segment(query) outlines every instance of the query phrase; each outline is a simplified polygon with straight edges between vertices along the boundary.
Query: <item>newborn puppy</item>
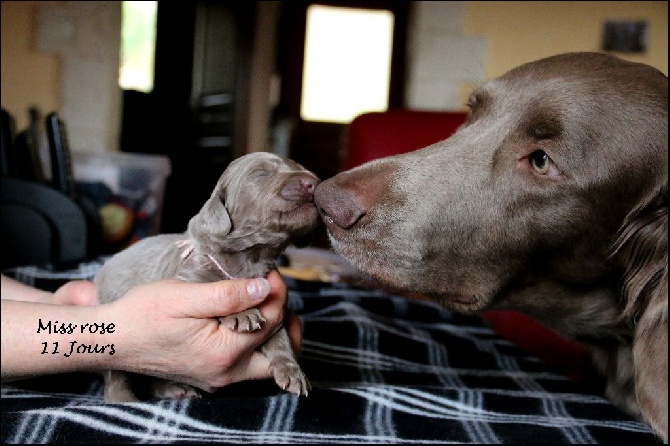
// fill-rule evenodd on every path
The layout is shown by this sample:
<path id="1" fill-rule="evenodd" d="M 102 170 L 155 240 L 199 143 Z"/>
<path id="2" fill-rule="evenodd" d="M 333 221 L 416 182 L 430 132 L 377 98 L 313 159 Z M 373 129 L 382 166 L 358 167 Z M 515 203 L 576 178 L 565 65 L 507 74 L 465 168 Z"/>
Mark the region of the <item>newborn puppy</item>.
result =
<path id="1" fill-rule="evenodd" d="M 100 269 L 95 278 L 101 304 L 121 298 L 132 287 L 149 282 L 172 278 L 193 282 L 210 282 L 224 279 L 262 277 L 276 267 L 275 261 L 287 245 L 310 234 L 318 225 L 318 214 L 313 202 L 313 192 L 319 181 L 314 174 L 293 161 L 265 152 L 255 152 L 234 160 L 222 174 L 211 196 L 189 223 L 186 233 L 158 235 L 141 240 L 125 250 L 115 255 Z M 269 360 L 276 383 L 283 389 L 299 395 L 307 395 L 309 384 L 294 356 L 286 330 L 282 328 L 262 345 L 260 350 Z M 106 402 L 138 401 L 130 386 L 132 374 L 117 371 L 104 372 Z M 188 385 L 151 377 L 148 392 L 150 396 L 162 398 L 199 396 L 199 391 Z M 220 318 L 220 322 L 235 331 L 254 331 L 260 329 L 264 320 L 258 309 L 254 308 L 236 314 Z"/>

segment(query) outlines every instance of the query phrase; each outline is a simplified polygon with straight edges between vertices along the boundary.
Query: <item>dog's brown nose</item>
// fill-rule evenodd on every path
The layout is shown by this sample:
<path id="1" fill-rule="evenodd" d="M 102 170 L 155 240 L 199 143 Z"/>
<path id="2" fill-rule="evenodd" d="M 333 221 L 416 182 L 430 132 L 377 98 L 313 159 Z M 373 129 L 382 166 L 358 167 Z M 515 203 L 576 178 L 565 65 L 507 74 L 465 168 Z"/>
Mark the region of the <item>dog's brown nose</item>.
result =
<path id="1" fill-rule="evenodd" d="M 317 207 L 326 225 L 330 228 L 334 225 L 342 229 L 347 229 L 353 226 L 365 213 L 361 206 L 358 205 L 351 191 L 339 185 L 336 181 L 330 179 L 321 183 L 316 189 L 314 199 Z"/>
<path id="2" fill-rule="evenodd" d="M 297 174 L 291 176 L 283 185 L 280 192 L 281 197 L 287 200 L 296 201 L 304 200 L 311 201 L 313 200 L 313 195 L 316 187 L 319 182 L 319 179 L 309 174 Z"/>

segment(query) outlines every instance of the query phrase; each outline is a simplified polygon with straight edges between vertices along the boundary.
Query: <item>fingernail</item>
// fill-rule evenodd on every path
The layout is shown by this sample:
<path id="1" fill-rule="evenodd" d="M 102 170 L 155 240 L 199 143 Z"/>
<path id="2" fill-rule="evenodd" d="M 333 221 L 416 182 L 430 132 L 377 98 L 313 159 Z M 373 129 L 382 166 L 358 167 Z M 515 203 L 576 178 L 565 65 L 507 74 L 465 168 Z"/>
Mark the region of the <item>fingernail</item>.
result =
<path id="1" fill-rule="evenodd" d="M 255 299 L 261 299 L 265 297 L 269 294 L 271 288 L 268 280 L 264 278 L 258 278 L 251 281 L 247 284 L 247 291 L 250 298 Z"/>

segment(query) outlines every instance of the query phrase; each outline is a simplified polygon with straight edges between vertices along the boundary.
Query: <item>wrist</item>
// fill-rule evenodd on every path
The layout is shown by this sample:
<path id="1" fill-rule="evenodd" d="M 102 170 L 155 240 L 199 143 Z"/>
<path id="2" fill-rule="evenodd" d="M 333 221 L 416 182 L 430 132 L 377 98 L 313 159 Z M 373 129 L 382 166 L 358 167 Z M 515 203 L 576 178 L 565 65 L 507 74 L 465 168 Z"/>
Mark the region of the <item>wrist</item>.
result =
<path id="1" fill-rule="evenodd" d="M 47 318 L 39 317 L 34 322 L 40 345 L 42 349 L 40 353 L 42 359 L 53 366 L 55 371 L 97 371 L 106 369 L 115 362 L 117 346 L 116 325 L 105 317 L 105 306 L 52 306 L 58 318 L 50 314 Z"/>
<path id="2" fill-rule="evenodd" d="M 116 319 L 110 312 L 107 304 L 92 306 L 82 308 L 82 317 L 74 323 L 79 325 L 76 329 L 76 336 L 72 337 L 68 346 L 71 356 L 77 355 L 84 361 L 83 366 L 90 371 L 99 371 L 117 367 L 117 360 L 119 356 L 119 332 Z"/>
<path id="3" fill-rule="evenodd" d="M 22 378 L 63 372 L 103 370 L 113 364 L 116 353 L 116 329 L 101 317 L 104 313 L 101 307 L 92 307 L 42 304 L 30 302 L 12 301 L 2 300 L 2 378 Z"/>

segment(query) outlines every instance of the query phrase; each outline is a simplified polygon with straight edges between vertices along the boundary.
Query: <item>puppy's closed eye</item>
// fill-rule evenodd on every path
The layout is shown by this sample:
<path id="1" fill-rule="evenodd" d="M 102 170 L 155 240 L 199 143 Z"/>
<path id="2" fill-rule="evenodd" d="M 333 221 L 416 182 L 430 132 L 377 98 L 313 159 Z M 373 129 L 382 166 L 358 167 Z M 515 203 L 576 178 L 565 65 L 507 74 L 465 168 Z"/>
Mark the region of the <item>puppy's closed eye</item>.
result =
<path id="1" fill-rule="evenodd" d="M 263 181 L 271 178 L 271 177 L 273 173 L 270 169 L 256 169 L 249 173 L 249 179 L 253 181 Z"/>

